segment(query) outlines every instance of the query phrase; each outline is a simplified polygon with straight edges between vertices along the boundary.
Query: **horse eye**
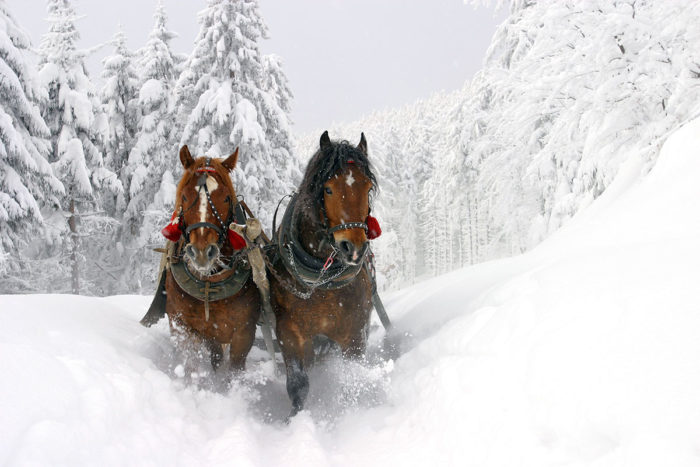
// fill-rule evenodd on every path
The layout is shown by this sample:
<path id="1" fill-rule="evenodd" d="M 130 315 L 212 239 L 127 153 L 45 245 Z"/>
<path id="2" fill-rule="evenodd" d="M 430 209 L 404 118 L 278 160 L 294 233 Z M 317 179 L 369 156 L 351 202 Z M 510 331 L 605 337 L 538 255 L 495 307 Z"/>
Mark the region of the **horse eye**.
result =
<path id="1" fill-rule="evenodd" d="M 185 195 L 182 195 L 182 201 L 185 202 L 187 201 L 187 199 Z"/>
<path id="2" fill-rule="evenodd" d="M 325 193 L 329 194 L 327 195 L 332 195 L 332 191 L 329 187 L 325 187 Z"/>

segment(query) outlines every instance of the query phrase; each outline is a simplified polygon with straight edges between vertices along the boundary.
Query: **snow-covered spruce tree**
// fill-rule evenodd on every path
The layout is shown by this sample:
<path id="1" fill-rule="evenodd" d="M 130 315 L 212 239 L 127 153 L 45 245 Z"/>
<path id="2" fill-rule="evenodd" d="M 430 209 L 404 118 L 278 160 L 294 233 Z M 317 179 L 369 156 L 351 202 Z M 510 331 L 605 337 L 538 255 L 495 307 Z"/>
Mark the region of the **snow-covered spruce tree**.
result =
<path id="1" fill-rule="evenodd" d="M 110 216 L 121 219 L 129 199 L 129 189 L 131 173 L 125 169 L 129 153 L 133 147 L 137 131 L 139 109 L 137 104 L 138 80 L 135 68 L 132 63 L 133 59 L 133 53 L 127 49 L 125 33 L 120 29 L 114 36 L 111 42 L 115 49 L 113 54 L 103 59 L 103 69 L 102 76 L 104 83 L 100 97 L 106 125 L 104 137 L 104 160 L 107 168 L 118 175 L 124 189 L 113 199 L 105 199 L 104 208 Z"/>
<path id="2" fill-rule="evenodd" d="M 362 130 L 367 135 L 371 161 L 380 163 L 379 185 L 392 187 L 382 191 L 375 206 L 385 234 L 373 243 L 378 269 L 388 288 L 412 282 L 416 276 L 438 274 L 455 267 L 519 253 L 535 245 L 608 188 L 623 163 L 642 154 L 640 165 L 650 167 L 667 132 L 700 113 L 700 30 L 695 26 L 700 18 L 700 4 L 689 0 L 673 2 L 630 1 L 514 0 L 509 2 L 511 15 L 498 30 L 489 49 L 483 70 L 461 90 L 328 129 L 332 135 L 352 140 Z M 300 137 L 296 144 L 305 155 L 317 146 L 319 131 Z M 487 0 L 477 0 L 473 3 L 494 3 Z"/>
<path id="3" fill-rule="evenodd" d="M 151 247 L 163 242 L 160 230 L 170 217 L 173 208 L 175 188 L 172 170 L 177 158 L 178 137 L 173 128 L 173 90 L 177 74 L 178 58 L 172 53 L 169 42 L 177 35 L 167 29 L 167 15 L 161 2 L 154 15 L 155 25 L 147 43 L 139 52 L 140 69 L 138 99 L 140 111 L 136 141 L 129 155 L 126 171 L 129 175 L 129 202 L 125 213 L 122 239 L 128 261 L 123 280 L 126 289 L 134 291 L 152 290 L 157 274 L 157 261 L 152 261 Z"/>
<path id="4" fill-rule="evenodd" d="M 51 148 L 50 159 L 55 173 L 64 184 L 66 193 L 54 213 L 56 231 L 47 245 L 47 255 L 67 254 L 70 266 L 70 289 L 74 294 L 84 290 L 97 293 L 102 291 L 94 280 L 110 272 L 104 270 L 108 265 L 103 259 L 114 222 L 99 212 L 101 197 L 112 197 L 123 189 L 116 175 L 105 166 L 102 155 L 96 144 L 98 137 L 95 114 L 99 105 L 84 66 L 82 53 L 75 48 L 79 35 L 74 23 L 77 18 L 69 0 L 48 0 L 49 30 L 43 39 L 40 48 L 41 58 L 39 76 L 47 96 L 41 107 L 43 117 L 49 127 Z M 61 280 L 57 276 L 46 286 L 52 290 L 67 290 Z M 55 267 L 60 268 L 67 261 L 58 261 Z M 86 273 L 81 280 L 80 272 L 82 266 Z M 80 237 L 89 237 L 89 241 L 83 243 Z M 57 219 L 68 219 L 59 223 Z"/>
<path id="5" fill-rule="evenodd" d="M 63 192 L 62 184 L 54 176 L 47 158 L 49 153 L 49 130 L 40 114 L 37 102 L 42 92 L 36 80 L 35 71 L 29 61 L 30 40 L 28 36 L 18 25 L 8 10 L 4 0 L 0 0 L 0 285 L 0 293 L 31 289 L 25 285 L 29 272 L 29 265 L 22 262 L 22 251 L 30 240 L 39 237 L 43 227 L 43 220 L 40 210 L 41 204 L 54 204 Z"/>
<path id="6" fill-rule="evenodd" d="M 209 0 L 207 8 L 199 14 L 200 29 L 194 49 L 179 80 L 176 91 L 179 117 L 184 119 L 181 142 L 190 145 L 196 155 L 220 156 L 230 154 L 236 146 L 240 147 L 241 156 L 233 178 L 238 193 L 244 196 L 248 204 L 260 217 L 265 225 L 269 225 L 277 198 L 293 189 L 291 181 L 299 177 L 298 164 L 290 152 L 289 121 L 285 107 L 287 97 L 274 94 L 281 91 L 288 94 L 286 80 L 276 61 L 264 59 L 259 50 L 258 41 L 266 36 L 267 31 L 259 12 L 257 1 L 245 0 Z"/>
<path id="7" fill-rule="evenodd" d="M 601 0 L 586 2 L 548 0 L 536 2 L 512 2 L 510 18 L 496 33 L 483 70 L 472 83 L 464 120 L 463 150 L 469 167 L 477 168 L 479 209 L 485 212 L 489 229 L 483 257 L 490 258 L 520 252 L 539 242 L 603 192 L 612 181 L 622 163 L 638 154 L 644 154 L 642 163 L 651 166 L 660 144 L 670 130 L 692 116 L 700 95 L 700 41 L 696 25 L 700 17 L 700 4 L 692 1 L 654 2 L 645 0 L 612 2 Z"/>

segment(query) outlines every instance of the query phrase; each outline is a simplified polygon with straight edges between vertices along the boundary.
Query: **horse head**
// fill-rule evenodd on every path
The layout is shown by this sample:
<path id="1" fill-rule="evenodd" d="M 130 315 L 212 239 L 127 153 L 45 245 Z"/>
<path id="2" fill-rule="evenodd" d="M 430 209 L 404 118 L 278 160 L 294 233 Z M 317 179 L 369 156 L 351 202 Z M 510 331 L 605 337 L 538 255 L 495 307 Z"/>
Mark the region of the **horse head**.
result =
<path id="1" fill-rule="evenodd" d="M 370 194 L 376 188 L 376 179 L 371 169 L 367 153 L 367 143 L 363 132 L 358 146 L 353 146 L 346 142 L 331 142 L 327 130 L 320 138 L 320 150 L 308 169 L 314 178 L 311 185 L 316 192 L 320 220 L 340 259 L 347 264 L 356 265 L 363 261 L 368 247 L 368 240 L 378 236 L 378 223 L 372 231 L 368 227 L 368 222 L 375 226 L 376 220 L 370 216 L 371 206 Z"/>
<path id="2" fill-rule="evenodd" d="M 211 274 L 220 262 L 221 252 L 231 246 L 236 247 L 231 240 L 231 231 L 227 228 L 233 219 L 234 208 L 237 202 L 237 197 L 229 173 L 235 168 L 238 157 L 238 148 L 226 160 L 204 157 L 193 158 L 185 144 L 180 151 L 180 160 L 185 170 L 177 188 L 175 214 L 179 230 L 184 236 L 184 258 L 190 268 L 203 276 Z"/>

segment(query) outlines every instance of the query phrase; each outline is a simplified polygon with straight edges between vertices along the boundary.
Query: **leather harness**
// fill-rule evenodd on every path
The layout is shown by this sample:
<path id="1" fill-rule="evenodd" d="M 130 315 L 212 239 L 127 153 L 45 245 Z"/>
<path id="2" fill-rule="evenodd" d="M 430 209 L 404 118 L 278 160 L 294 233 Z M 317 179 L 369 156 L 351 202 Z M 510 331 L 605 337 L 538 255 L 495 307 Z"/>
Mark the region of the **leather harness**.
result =
<path id="1" fill-rule="evenodd" d="M 199 170 L 202 174 L 198 182 L 198 187 L 202 187 L 214 216 L 221 225 L 221 227 L 208 222 L 199 222 L 185 227 L 183 213 L 181 213 L 181 225 L 183 229 L 183 238 L 178 245 L 178 252 L 169 259 L 170 270 L 177 285 L 186 293 L 196 299 L 206 303 L 226 299 L 238 293 L 250 278 L 250 268 L 244 257 L 238 254 L 234 255 L 231 268 L 209 277 L 205 280 L 198 279 L 187 267 L 186 263 L 180 260 L 179 251 L 183 245 L 189 243 L 189 233 L 197 228 L 210 228 L 218 233 L 218 244 L 220 248 L 226 238 L 226 231 L 231 221 L 240 224 L 246 224 L 246 215 L 243 202 L 237 202 L 229 211 L 226 221 L 222 220 L 221 216 L 211 200 L 210 194 L 206 184 L 207 172 L 213 171 L 210 167 L 211 158 L 207 158 L 205 167 Z"/>
<path id="2" fill-rule="evenodd" d="M 311 255 L 302 247 L 293 222 L 294 213 L 298 195 L 294 195 L 286 209 L 280 228 L 276 233 L 275 242 L 271 260 L 273 264 L 280 260 L 285 268 L 297 282 L 309 288 L 331 290 L 342 288 L 352 282 L 363 267 L 368 267 L 367 255 L 368 249 L 363 252 L 362 260 L 356 265 L 348 265 L 341 262 L 333 262 L 328 265 L 329 259 L 323 260 Z M 362 228 L 365 223 L 347 223 L 344 228 Z M 324 270 L 329 280 L 319 281 L 319 277 Z M 334 227 L 333 231 L 340 229 Z"/>

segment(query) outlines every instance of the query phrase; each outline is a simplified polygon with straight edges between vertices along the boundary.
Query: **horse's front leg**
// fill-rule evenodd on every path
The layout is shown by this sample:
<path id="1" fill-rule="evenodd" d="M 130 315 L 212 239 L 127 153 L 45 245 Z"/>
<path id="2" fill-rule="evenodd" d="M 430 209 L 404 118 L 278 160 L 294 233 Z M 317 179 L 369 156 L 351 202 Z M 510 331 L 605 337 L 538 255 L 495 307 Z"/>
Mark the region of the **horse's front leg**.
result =
<path id="1" fill-rule="evenodd" d="M 284 357 L 286 372 L 286 386 L 288 394 L 292 404 L 292 408 L 289 417 L 295 416 L 299 411 L 303 410 L 304 404 L 309 392 L 309 379 L 305 369 L 305 357 L 306 341 L 302 336 L 297 327 L 291 322 L 278 322 L 277 333 L 281 349 Z"/>
<path id="2" fill-rule="evenodd" d="M 242 325 L 242 329 L 237 329 L 232 337 L 230 344 L 230 368 L 235 373 L 242 372 L 245 368 L 246 358 L 252 347 L 255 339 L 256 322 L 251 317 L 249 321 Z"/>
<path id="3" fill-rule="evenodd" d="M 290 418 L 296 415 L 299 411 L 303 410 L 305 401 L 308 395 L 309 389 L 309 379 L 304 366 L 303 360 L 295 357 L 286 360 L 286 377 L 287 375 L 286 386 L 288 395 L 292 403 L 292 408 L 289 415 Z"/>
<path id="4" fill-rule="evenodd" d="M 198 366 L 199 356 L 205 341 L 197 334 L 183 325 L 176 323 L 171 320 L 170 324 L 171 334 L 175 339 L 176 345 L 182 354 L 184 360 L 182 364 L 186 384 L 192 384 L 192 375 L 198 373 Z"/>

